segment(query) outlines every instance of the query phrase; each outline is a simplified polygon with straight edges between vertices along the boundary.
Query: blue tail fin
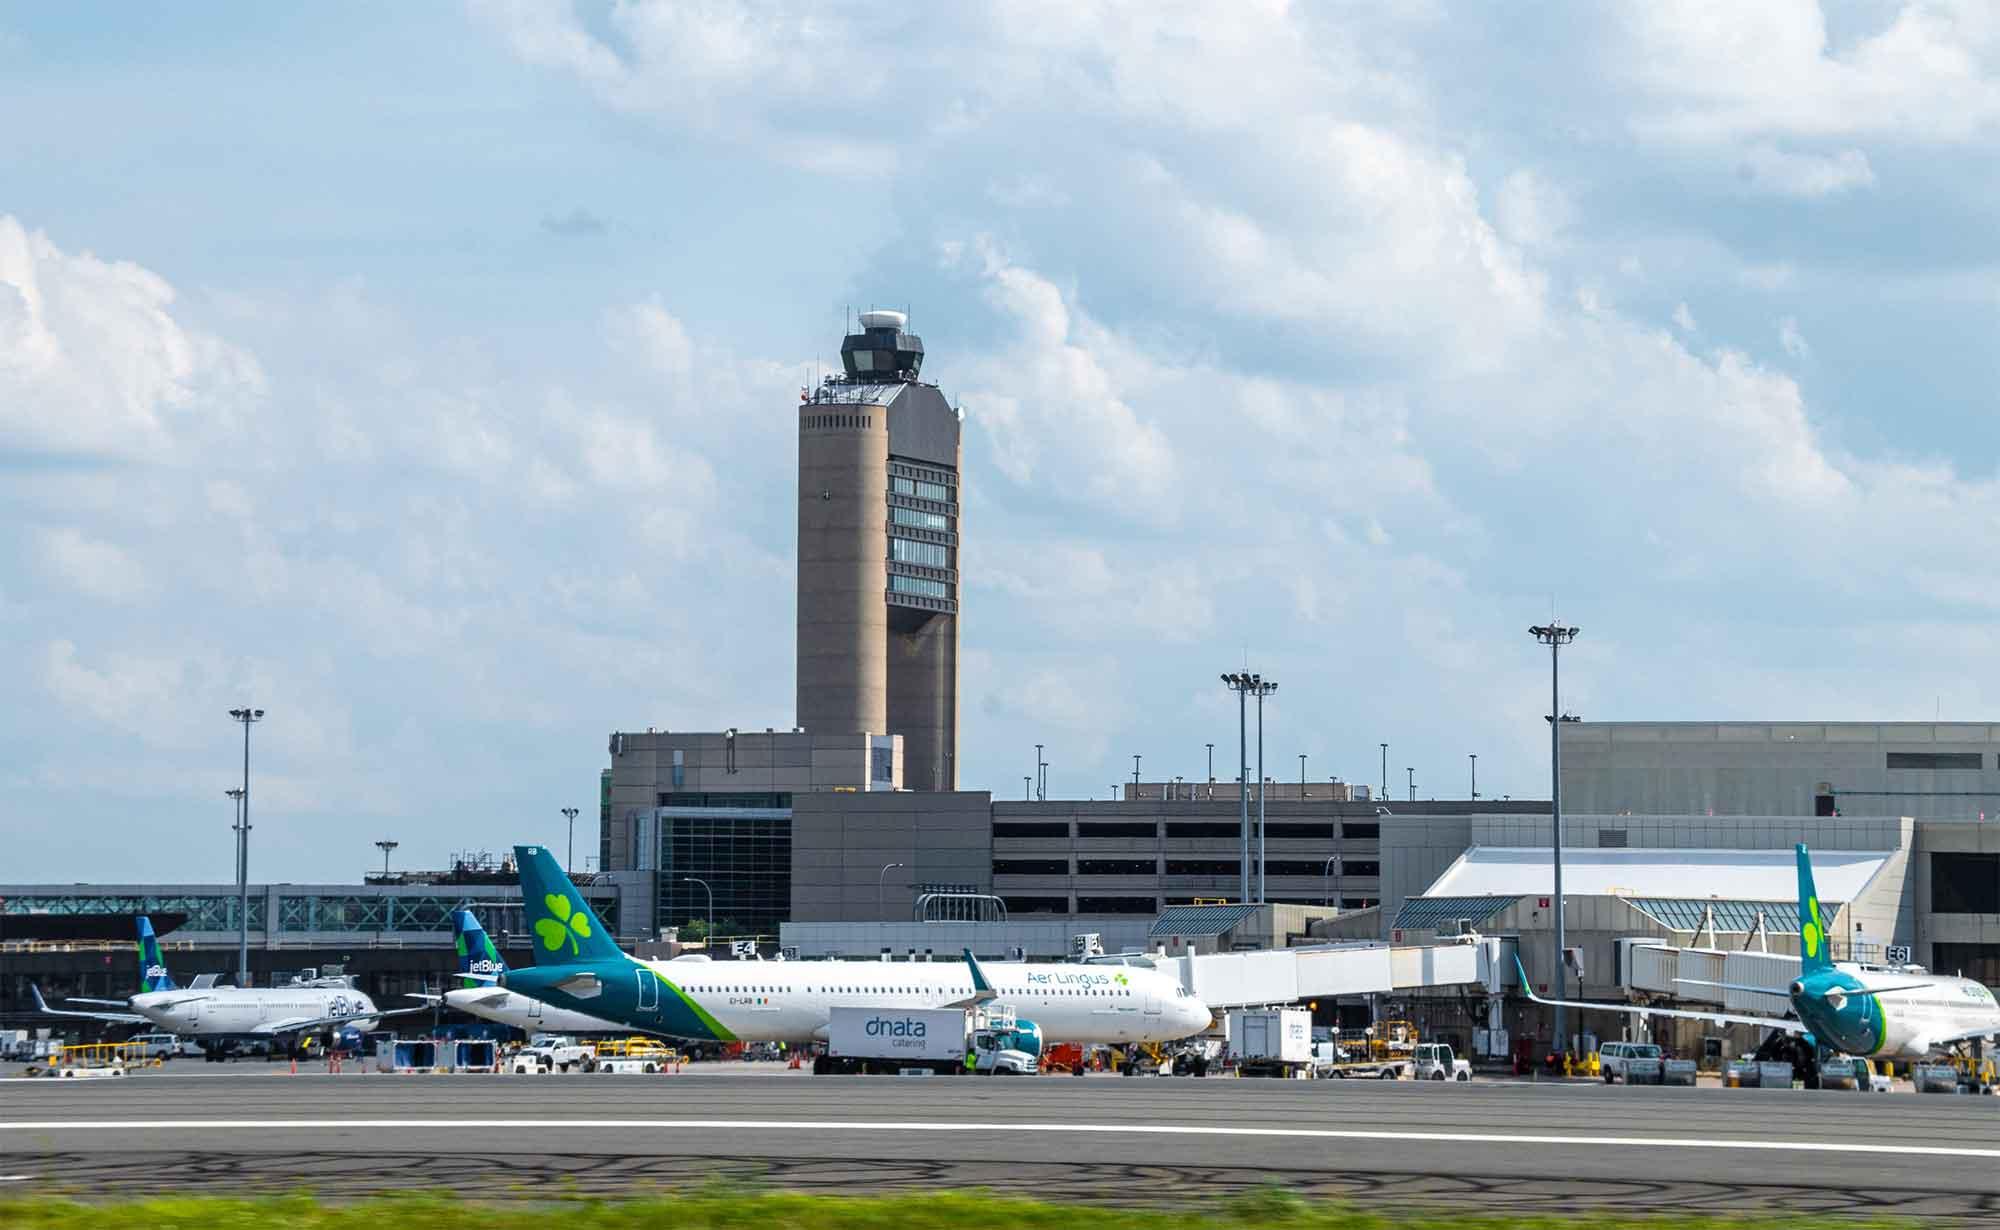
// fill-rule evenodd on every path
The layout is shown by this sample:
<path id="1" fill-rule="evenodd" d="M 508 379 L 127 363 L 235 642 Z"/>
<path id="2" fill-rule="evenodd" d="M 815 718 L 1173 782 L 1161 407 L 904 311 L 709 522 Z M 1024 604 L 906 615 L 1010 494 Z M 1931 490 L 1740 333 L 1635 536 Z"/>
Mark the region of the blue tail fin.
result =
<path id="1" fill-rule="evenodd" d="M 535 935 L 533 949 L 537 965 L 559 965 L 585 961 L 621 959 L 624 954 L 595 913 L 578 892 L 552 855 L 542 846 L 516 846 L 515 851 L 520 877 L 525 919 Z"/>
<path id="2" fill-rule="evenodd" d="M 491 978 L 507 972 L 504 960 L 472 911 L 459 908 L 453 915 L 461 988 L 487 987 L 492 985 Z M 473 974 L 489 975 L 487 979 L 473 978 Z"/>
<path id="3" fill-rule="evenodd" d="M 140 978 L 140 992 L 146 992 L 177 989 L 177 984 L 170 974 L 164 962 L 155 932 L 149 918 L 142 915 L 137 918 L 137 944 Z"/>
<path id="4" fill-rule="evenodd" d="M 1803 974 L 1832 967 L 1829 949 L 1829 933 L 1816 891 L 1808 848 L 1803 842 L 1795 846 L 1797 863 L 1799 914 L 1801 925 L 1801 969 Z"/>

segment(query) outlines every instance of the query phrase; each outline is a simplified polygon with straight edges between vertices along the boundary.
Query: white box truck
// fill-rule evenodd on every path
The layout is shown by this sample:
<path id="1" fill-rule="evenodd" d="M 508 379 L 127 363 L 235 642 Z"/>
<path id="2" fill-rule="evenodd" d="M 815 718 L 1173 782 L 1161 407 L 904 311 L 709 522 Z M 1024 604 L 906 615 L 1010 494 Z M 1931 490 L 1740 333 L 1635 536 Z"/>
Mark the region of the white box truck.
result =
<path id="1" fill-rule="evenodd" d="M 1040 1033 L 1031 1023 L 1016 1020 L 1011 1009 L 997 1004 L 979 1010 L 834 1007 L 830 1015 L 827 1053 L 814 1062 L 815 1074 L 928 1072 L 1032 1075 L 1039 1069 Z"/>
<path id="2" fill-rule="evenodd" d="M 830 1011 L 825 1071 L 835 1073 L 896 1073 L 908 1068 L 947 1073 L 963 1069 L 968 1037 L 968 1013 L 962 1009 L 897 1009 L 835 1006 Z"/>
<path id="3" fill-rule="evenodd" d="M 1227 1016 L 1225 1025 L 1228 1050 L 1237 1059 L 1241 1076 L 1303 1077 L 1311 1075 L 1314 1056 L 1311 1034 L 1311 1014 L 1303 1008 L 1232 1011 Z"/>

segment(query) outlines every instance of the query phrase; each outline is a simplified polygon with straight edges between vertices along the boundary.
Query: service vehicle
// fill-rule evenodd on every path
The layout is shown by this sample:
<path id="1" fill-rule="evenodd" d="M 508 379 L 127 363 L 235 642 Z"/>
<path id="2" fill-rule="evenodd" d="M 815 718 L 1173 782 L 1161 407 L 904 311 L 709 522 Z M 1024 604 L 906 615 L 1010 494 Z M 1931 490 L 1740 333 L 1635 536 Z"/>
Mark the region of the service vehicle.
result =
<path id="1" fill-rule="evenodd" d="M 1299 1008 L 1234 1010 L 1225 1016 L 1225 1033 L 1229 1051 L 1237 1060 L 1239 1076 L 1304 1078 L 1314 1075 L 1315 1056 L 1312 1035 L 1310 1011 Z"/>
<path id="2" fill-rule="evenodd" d="M 164 1060 L 187 1055 L 201 1056 L 205 1054 L 199 1046 L 174 1034 L 161 1032 L 140 1033 L 126 1040 L 128 1044 L 136 1049 L 134 1053 L 140 1058 Z"/>
<path id="3" fill-rule="evenodd" d="M 508 1071 L 517 1074 L 548 1074 L 552 1072 L 593 1071 L 598 1066 L 594 1047 L 565 1040 L 549 1040 L 538 1046 L 528 1046 L 514 1053 L 507 1063 Z"/>
<path id="4" fill-rule="evenodd" d="M 1473 1077 L 1469 1060 L 1456 1057 L 1452 1046 L 1445 1043 L 1420 1043 L 1415 1046 L 1411 1062 L 1411 1075 L 1418 1080 L 1469 1082 Z"/>
<path id="5" fill-rule="evenodd" d="M 903 1009 L 834 1006 L 830 1012 L 827 1052 L 814 1060 L 814 1074 L 929 1072 L 944 1074 L 973 1073 L 1029 1075 L 1037 1070 L 1041 1049 L 1040 1032 L 1032 1022 L 1021 1021 L 1006 1007 Z"/>
<path id="6" fill-rule="evenodd" d="M 1628 1084 L 1659 1084 L 1663 1082 L 1665 1065 L 1662 1050 L 1657 1044 L 1615 1041 L 1602 1043 L 1597 1053 L 1600 1073 L 1605 1084 L 1622 1082 Z"/>

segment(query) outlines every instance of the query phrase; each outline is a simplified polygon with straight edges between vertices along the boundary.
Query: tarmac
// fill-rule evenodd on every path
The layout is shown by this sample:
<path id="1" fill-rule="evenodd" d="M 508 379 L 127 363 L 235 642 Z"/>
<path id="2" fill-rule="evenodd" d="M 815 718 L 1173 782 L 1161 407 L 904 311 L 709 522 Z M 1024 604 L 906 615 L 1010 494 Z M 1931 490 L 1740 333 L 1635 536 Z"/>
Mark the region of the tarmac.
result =
<path id="1" fill-rule="evenodd" d="M 232 1194 L 310 1189 L 328 1197 L 444 1187 L 487 1197 L 628 1193 L 724 1178 L 798 1190 L 852 1193 L 967 1185 L 1047 1199 L 1166 1205 L 1276 1185 L 1371 1206 L 1448 1206 L 1498 1212 L 1702 1210 L 1988 1218 L 2000 1215 L 2000 1099 L 1770 1090 L 1628 1088 L 1581 1084 L 929 1077 L 819 1077 L 757 1065 L 701 1068 L 671 1076 L 286 1075 L 282 1068 L 182 1064 L 117 1080 L 0 1080 L 0 1191 L 59 1191 L 91 1198 L 185 1190 Z"/>

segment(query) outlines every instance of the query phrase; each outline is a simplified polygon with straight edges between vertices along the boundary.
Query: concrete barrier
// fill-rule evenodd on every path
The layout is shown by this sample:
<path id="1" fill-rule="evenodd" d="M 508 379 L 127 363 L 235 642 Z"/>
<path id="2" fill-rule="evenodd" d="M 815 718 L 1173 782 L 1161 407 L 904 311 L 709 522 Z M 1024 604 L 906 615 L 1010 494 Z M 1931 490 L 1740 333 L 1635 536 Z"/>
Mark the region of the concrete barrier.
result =
<path id="1" fill-rule="evenodd" d="M 1686 1086 L 1691 1087 L 1696 1084 L 1697 1064 L 1692 1060 L 1669 1059 L 1664 1062 L 1662 1084 L 1670 1086 Z"/>

